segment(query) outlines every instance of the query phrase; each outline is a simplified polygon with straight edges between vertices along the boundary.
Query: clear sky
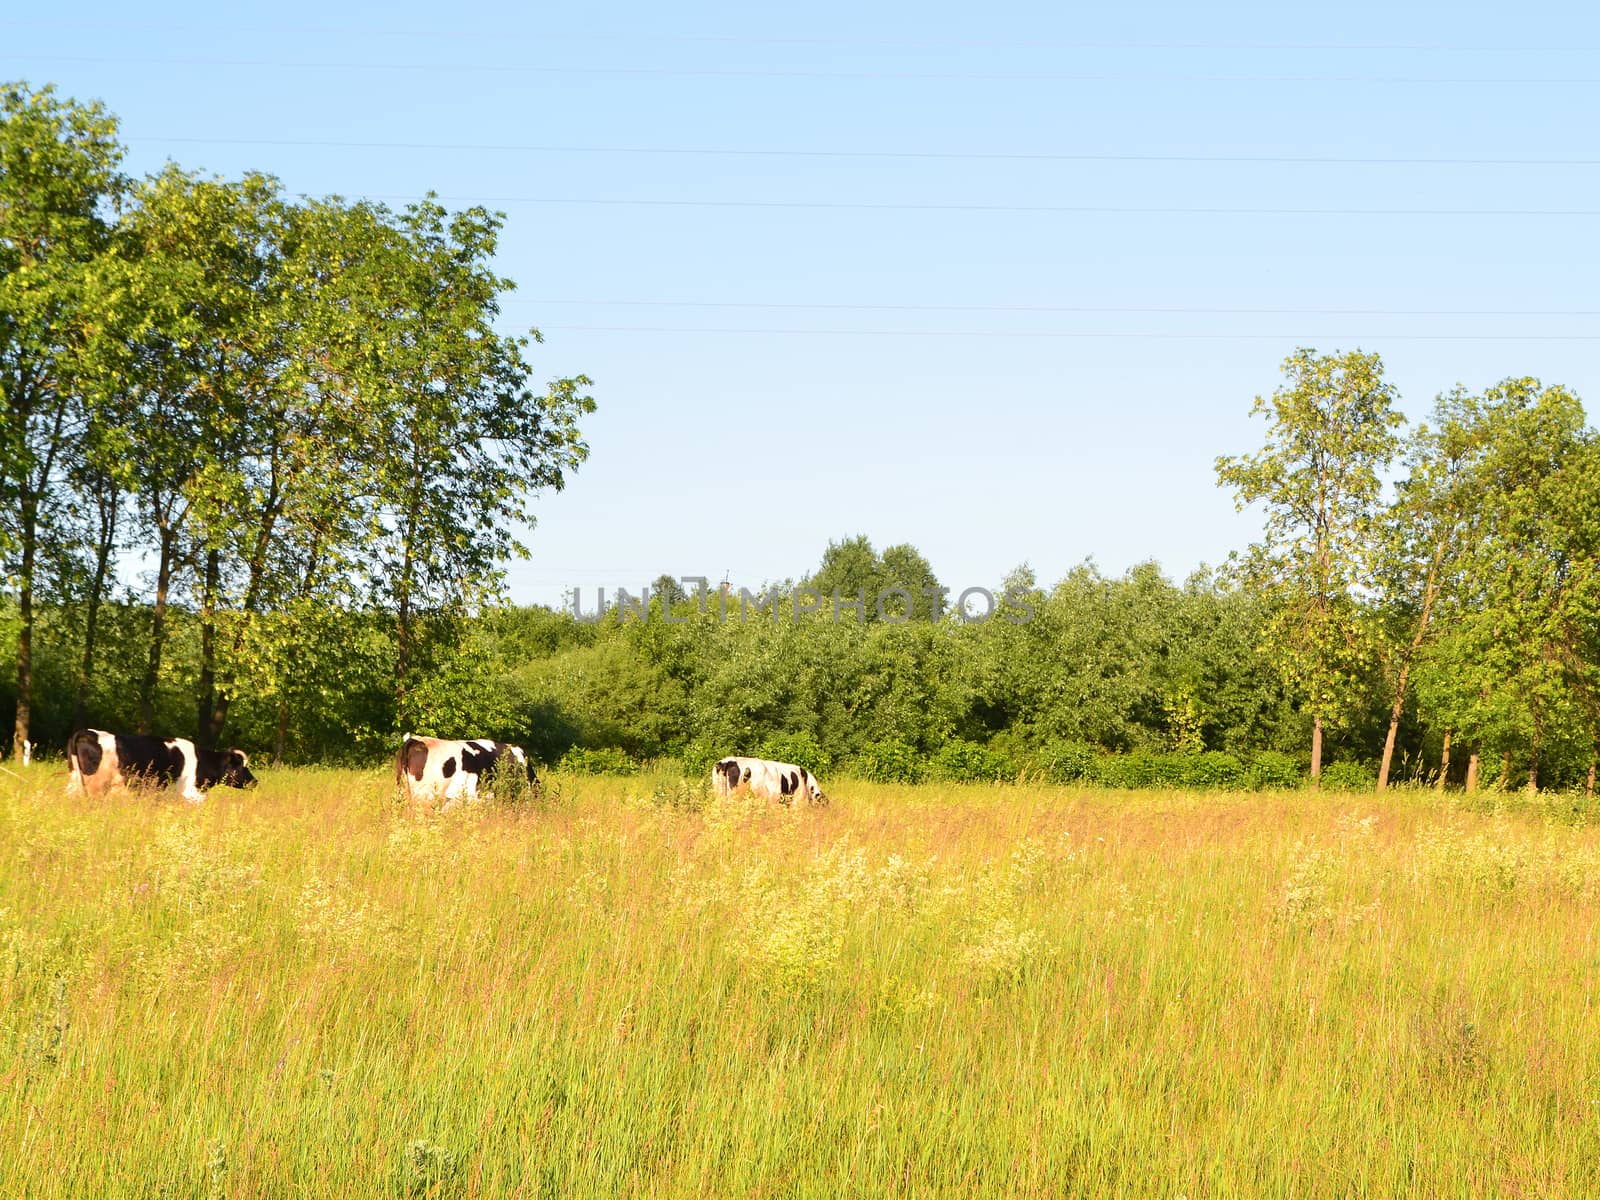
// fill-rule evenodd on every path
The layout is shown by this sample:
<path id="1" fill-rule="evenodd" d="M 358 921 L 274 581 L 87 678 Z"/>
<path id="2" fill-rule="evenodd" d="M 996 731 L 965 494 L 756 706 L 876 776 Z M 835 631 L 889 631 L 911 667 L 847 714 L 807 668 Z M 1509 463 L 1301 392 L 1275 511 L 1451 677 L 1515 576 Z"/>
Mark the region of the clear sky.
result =
<path id="1" fill-rule="evenodd" d="M 600 411 L 585 426 L 592 456 L 564 493 L 542 499 L 529 562 L 510 567 L 512 599 L 556 604 L 567 587 L 638 587 L 659 573 L 730 575 L 736 585 L 805 574 L 829 540 L 864 532 L 878 545 L 913 542 L 953 588 L 994 582 L 1024 560 L 1048 583 L 1088 556 L 1111 572 L 1152 557 L 1177 578 L 1250 542 L 1256 528 L 1214 484 L 1213 459 L 1260 442 L 1247 410 L 1294 346 L 1379 351 L 1413 418 L 1443 389 L 1528 373 L 1599 398 L 1600 9 L 1582 4 L 1020 4 L 605 5 L 236 3 L 127 5 L 87 0 L 52 18 L 44 5 L 0 7 L 0 77 L 48 82 L 118 113 L 136 172 L 171 160 L 229 175 L 260 168 L 298 192 L 408 200 L 432 188 L 452 205 L 483 201 L 508 213 L 499 267 L 518 282 L 505 327 L 541 327 L 540 375 L 590 374 Z"/>

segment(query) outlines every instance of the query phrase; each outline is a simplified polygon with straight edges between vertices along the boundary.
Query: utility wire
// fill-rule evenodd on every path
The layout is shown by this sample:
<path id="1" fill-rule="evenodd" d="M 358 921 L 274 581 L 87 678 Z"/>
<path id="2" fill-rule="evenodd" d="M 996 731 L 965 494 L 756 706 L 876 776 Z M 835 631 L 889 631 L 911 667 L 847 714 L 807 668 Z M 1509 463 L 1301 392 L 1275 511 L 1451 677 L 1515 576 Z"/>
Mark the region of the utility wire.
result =
<path id="1" fill-rule="evenodd" d="M 1212 154 L 997 152 L 674 147 L 382 141 L 142 135 L 124 138 L 128 142 L 279 147 L 448 151 L 495 153 L 540 153 L 651 156 L 922 160 L 951 161 L 1189 163 L 1206 164 L 1428 166 L 1600 166 L 1600 158 L 1286 155 Z"/>
<path id="2" fill-rule="evenodd" d="M 574 324 L 540 324 L 541 331 L 669 334 L 854 336 L 957 339 L 980 338 L 1024 339 L 1221 341 L 1257 341 L 1292 342 L 1302 345 L 1319 343 L 1370 344 L 1399 341 L 1418 342 L 1600 342 L 1600 334 L 1297 334 L 1133 331 L 1018 331 L 829 328 L 634 326 Z"/>
<path id="3" fill-rule="evenodd" d="M 1535 310 L 1492 309 L 1381 309 L 1365 308 L 1101 306 L 1043 305 L 836 303 L 737 301 L 711 301 L 663 299 L 536 298 L 514 296 L 500 302 L 504 305 L 535 306 L 623 306 L 703 309 L 808 310 L 893 312 L 971 312 L 1069 314 L 1368 316 L 1450 318 L 1463 317 L 1600 317 L 1600 310 L 1561 309 Z"/>
<path id="4" fill-rule="evenodd" d="M 186 66 L 356 71 L 419 71 L 471 73 L 661 77 L 696 77 L 964 81 L 1105 82 L 1144 83 L 1158 81 L 1201 83 L 1326 83 L 1372 85 L 1559 86 L 1593 86 L 1600 83 L 1600 77 L 1533 76 L 1473 77 L 1286 73 L 1279 74 L 1164 72 L 954 71 L 882 71 L 801 68 L 647 67 L 497 63 L 386 62 L 179 56 L 40 54 L 5 54 L 3 60 L 15 62 L 63 62 L 101 65 Z"/>
<path id="5" fill-rule="evenodd" d="M 1393 42 L 1056 39 L 882 38 L 776 34 L 711 33 L 695 31 L 523 31 L 460 29 L 406 29 L 367 25 L 230 24 L 170 21 L 150 22 L 29 19 L 0 19 L 0 27 L 50 28 L 229 34 L 351 35 L 489 41 L 500 44 L 510 41 L 613 42 L 646 42 L 936 49 L 1026 49 L 1156 51 L 1512 53 L 1595 53 L 1600 48 L 1577 45 L 1466 44 L 1435 42 Z"/>
<path id="6" fill-rule="evenodd" d="M 760 200 L 506 196 L 429 196 L 409 194 L 366 194 L 366 199 L 377 201 L 423 201 L 465 204 L 515 204 L 575 206 L 859 211 L 899 211 L 1037 214 L 1105 215 L 1386 216 L 1453 217 L 1600 217 L 1600 209 L 1558 208 L 1359 208 L 1325 207 L 1061 205 L 840 201 Z"/>

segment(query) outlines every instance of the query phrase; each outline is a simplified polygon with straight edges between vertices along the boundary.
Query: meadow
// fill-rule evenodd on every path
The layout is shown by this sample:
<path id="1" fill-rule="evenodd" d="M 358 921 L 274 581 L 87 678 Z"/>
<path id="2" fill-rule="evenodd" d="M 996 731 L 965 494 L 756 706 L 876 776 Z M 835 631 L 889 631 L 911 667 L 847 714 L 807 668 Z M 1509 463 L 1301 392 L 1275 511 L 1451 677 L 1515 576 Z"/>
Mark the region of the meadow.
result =
<path id="1" fill-rule="evenodd" d="M 217 789 L 201 808 L 147 796 L 64 801 L 59 763 L 0 775 L 0 1195 L 21 1197 L 692 1196 L 1582 1197 L 1600 1195 L 1600 828 L 1582 799 L 1398 791 L 1385 794 L 1131 792 L 1020 786 L 889 786 L 830 779 L 825 810 L 715 801 L 675 777 L 552 776 L 541 800 L 419 817 L 395 805 L 387 771 L 271 770 L 253 793 Z"/>

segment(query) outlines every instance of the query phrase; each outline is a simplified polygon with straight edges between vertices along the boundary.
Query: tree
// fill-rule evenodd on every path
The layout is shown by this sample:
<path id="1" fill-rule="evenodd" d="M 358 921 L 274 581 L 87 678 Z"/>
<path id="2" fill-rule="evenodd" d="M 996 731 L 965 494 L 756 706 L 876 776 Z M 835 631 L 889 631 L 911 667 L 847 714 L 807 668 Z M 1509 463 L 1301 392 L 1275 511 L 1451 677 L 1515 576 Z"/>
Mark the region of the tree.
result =
<path id="1" fill-rule="evenodd" d="M 84 577 L 82 650 L 74 697 L 73 729 L 81 728 L 87 723 L 89 688 L 95 672 L 100 610 L 112 582 L 112 559 L 120 545 L 125 522 L 125 460 L 120 452 L 121 441 L 104 421 L 89 423 L 83 444 L 68 476 L 78 499 L 71 505 L 78 531 L 69 537 L 69 555 L 86 553 L 90 561 L 79 568 Z"/>
<path id="2" fill-rule="evenodd" d="M 139 686 L 141 731 L 152 732 L 170 606 L 183 574 L 197 571 L 204 648 L 201 693 L 213 690 L 214 616 L 223 582 L 223 540 L 231 519 L 227 497 L 239 488 L 239 463 L 250 440 L 251 406 L 260 390 L 250 382 L 266 369 L 262 359 L 271 352 L 258 341 L 252 321 L 272 241 L 266 226 L 278 216 L 275 181 L 252 175 L 237 183 L 199 177 L 170 166 L 134 190 L 135 203 L 116 238 L 118 302 L 101 342 L 122 352 L 121 393 L 105 417 L 132 433 L 129 472 L 141 519 L 155 543 L 154 591 L 146 670 Z"/>
<path id="3" fill-rule="evenodd" d="M 882 553 L 880 563 L 881 586 L 886 589 L 898 588 L 903 590 L 912 598 L 906 614 L 917 621 L 933 621 L 941 614 L 943 589 L 928 560 L 913 546 L 907 543 L 887 547 Z M 889 608 L 886 600 L 886 611 L 900 611 L 898 607 Z"/>
<path id="4" fill-rule="evenodd" d="M 35 90 L 22 83 L 0 85 L 0 394 L 4 424 L 0 431 L 0 550 L 18 592 L 17 701 L 12 744 L 18 754 L 29 739 L 33 694 L 34 597 L 41 545 L 63 520 L 62 480 L 75 458 L 86 418 L 82 378 L 94 368 L 85 358 L 85 296 L 96 287 L 96 264 L 108 239 L 108 215 L 123 191 L 116 121 L 99 106 L 58 98 L 51 87 Z"/>
<path id="5" fill-rule="evenodd" d="M 1553 749 L 1590 761 L 1596 737 L 1597 654 L 1595 620 L 1600 609 L 1600 450 L 1576 397 L 1566 389 L 1525 378 L 1507 380 L 1485 392 L 1482 403 L 1485 448 L 1473 480 L 1478 517 L 1460 560 L 1460 599 L 1449 610 L 1449 629 L 1427 656 L 1428 695 L 1437 715 L 1476 744 L 1501 751 L 1503 783 L 1515 749 L 1526 748 L 1527 787 L 1537 788 L 1542 760 Z"/>
<path id="6" fill-rule="evenodd" d="M 1386 789 L 1412 670 L 1435 628 L 1435 617 L 1458 592 L 1461 560 L 1481 520 L 1484 482 L 1480 476 L 1481 462 L 1493 439 L 1495 429 L 1480 400 L 1460 388 L 1437 397 L 1432 424 L 1417 427 L 1407 450 L 1408 476 L 1400 485 L 1386 525 L 1389 534 L 1383 571 L 1383 597 L 1396 632 L 1388 658 L 1393 692 L 1376 790 Z"/>
<path id="7" fill-rule="evenodd" d="M 491 594 L 498 585 L 498 565 L 508 557 L 528 553 L 516 530 L 532 526 L 531 497 L 539 488 L 559 489 L 588 454 L 578 432 L 578 418 L 594 410 L 585 375 L 554 380 L 542 394 L 532 389 L 525 351 L 540 336 L 507 337 L 492 328 L 500 296 L 514 285 L 489 270 L 503 216 L 475 208 L 451 216 L 431 199 L 408 207 L 394 222 L 388 267 L 377 302 L 384 308 L 369 349 L 383 363 L 381 439 L 375 484 L 383 525 L 393 534 L 374 566 L 374 591 L 392 605 L 396 620 L 395 694 L 403 699 L 413 661 L 418 614 L 459 612 L 475 592 Z"/>
<path id="8" fill-rule="evenodd" d="M 1394 456 L 1401 416 L 1393 410 L 1395 390 L 1383 380 L 1381 358 L 1356 352 L 1323 356 L 1301 347 L 1282 364 L 1287 381 L 1269 400 L 1257 396 L 1251 412 L 1269 419 L 1266 443 L 1257 455 L 1219 457 L 1215 464 L 1220 484 L 1233 488 L 1239 510 L 1256 503 L 1264 509 L 1265 540 L 1252 548 L 1243 566 L 1247 580 L 1273 602 L 1265 640 L 1286 682 L 1303 696 L 1312 718 L 1311 773 L 1314 786 L 1320 777 L 1325 722 L 1342 718 L 1355 701 L 1360 668 L 1368 640 L 1360 598 L 1373 585 L 1382 471 Z"/>
<path id="9" fill-rule="evenodd" d="M 928 560 L 915 547 L 904 543 L 888 547 L 879 556 L 867 536 L 863 534 L 829 543 L 818 569 L 805 584 L 821 593 L 829 606 L 836 595 L 841 606 L 861 601 L 863 618 L 867 622 L 905 617 L 922 621 L 935 620 L 942 604 L 937 594 L 943 590 Z M 892 590 L 903 590 L 910 598 L 909 605 Z M 880 595 L 884 613 L 879 612 Z"/>

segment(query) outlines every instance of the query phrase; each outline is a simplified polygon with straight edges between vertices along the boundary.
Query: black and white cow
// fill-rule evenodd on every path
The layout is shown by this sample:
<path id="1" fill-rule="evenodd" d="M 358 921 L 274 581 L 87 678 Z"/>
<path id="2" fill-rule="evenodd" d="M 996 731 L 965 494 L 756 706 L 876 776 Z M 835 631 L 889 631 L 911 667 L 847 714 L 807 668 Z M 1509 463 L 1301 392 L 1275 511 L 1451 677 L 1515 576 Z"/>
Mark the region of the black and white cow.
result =
<path id="1" fill-rule="evenodd" d="M 789 804 L 799 795 L 807 795 L 812 803 L 827 805 L 828 799 L 810 772 L 793 764 L 740 756 L 731 756 L 717 761 L 712 771 L 713 788 L 719 796 L 726 797 L 745 786 L 750 795 Z"/>
<path id="2" fill-rule="evenodd" d="M 537 785 L 535 770 L 521 747 L 488 739 L 450 740 L 406 734 L 396 764 L 397 779 L 410 800 L 431 802 L 441 800 L 450 805 L 464 797 L 470 801 L 476 799 L 480 782 L 507 758 L 522 767 L 529 785 Z"/>
<path id="3" fill-rule="evenodd" d="M 98 795 L 112 788 L 141 784 L 173 786 L 183 799 L 197 804 L 205 800 L 205 790 L 220 783 L 241 789 L 258 783 L 248 767 L 248 756 L 241 750 L 199 750 L 191 740 L 138 734 L 120 734 L 85 728 L 73 733 L 68 743 L 69 776 L 67 795 Z"/>

